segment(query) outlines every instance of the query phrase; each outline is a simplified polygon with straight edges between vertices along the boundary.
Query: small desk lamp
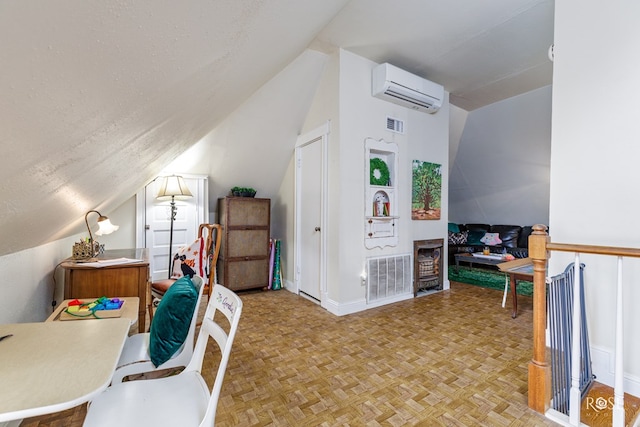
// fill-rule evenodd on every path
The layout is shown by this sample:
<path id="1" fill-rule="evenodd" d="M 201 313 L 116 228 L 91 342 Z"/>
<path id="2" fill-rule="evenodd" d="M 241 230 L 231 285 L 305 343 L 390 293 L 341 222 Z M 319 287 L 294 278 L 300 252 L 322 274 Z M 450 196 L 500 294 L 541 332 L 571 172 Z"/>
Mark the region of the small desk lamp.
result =
<path id="1" fill-rule="evenodd" d="M 184 200 L 193 196 L 186 185 L 182 176 L 172 175 L 163 177 L 160 183 L 159 190 L 157 196 L 157 200 L 171 200 L 170 204 L 171 208 L 170 223 L 169 259 L 168 278 L 171 278 L 172 268 L 172 251 L 173 229 L 173 224 L 176 216 L 177 210 L 175 203 L 175 199 L 180 199 Z"/>
<path id="2" fill-rule="evenodd" d="M 95 210 L 89 210 L 85 215 L 85 222 L 90 236 L 88 241 L 83 241 L 74 244 L 72 258 L 80 260 L 89 260 L 96 257 L 100 252 L 100 244 L 94 240 L 88 221 L 88 217 L 90 213 L 95 213 L 99 215 L 98 222 L 99 229 L 95 234 L 100 236 L 110 234 L 118 229 L 120 227 L 112 224 L 108 217 L 104 216 Z"/>

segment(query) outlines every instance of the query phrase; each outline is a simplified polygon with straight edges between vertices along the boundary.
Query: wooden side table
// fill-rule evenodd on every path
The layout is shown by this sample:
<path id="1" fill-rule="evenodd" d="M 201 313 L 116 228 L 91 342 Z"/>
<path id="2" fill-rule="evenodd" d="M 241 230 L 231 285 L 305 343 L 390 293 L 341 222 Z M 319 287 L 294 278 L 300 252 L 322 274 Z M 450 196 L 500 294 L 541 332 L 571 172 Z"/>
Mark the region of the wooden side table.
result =
<path id="1" fill-rule="evenodd" d="M 533 262 L 531 258 L 525 258 L 523 259 L 518 259 L 502 263 L 498 265 L 498 268 L 509 276 L 513 304 L 512 311 L 512 318 L 517 318 L 517 281 L 528 281 L 533 282 Z"/>
<path id="2" fill-rule="evenodd" d="M 89 266 L 69 259 L 62 263 L 61 267 L 65 270 L 64 277 L 64 299 L 83 299 L 98 298 L 102 296 L 113 297 L 138 297 L 139 301 L 138 308 L 138 329 L 141 333 L 146 331 L 146 308 L 148 303 L 149 285 L 149 266 L 147 249 L 108 250 L 97 259 L 105 260 L 121 258 L 140 259 L 142 262 L 111 265 L 100 267 Z"/>

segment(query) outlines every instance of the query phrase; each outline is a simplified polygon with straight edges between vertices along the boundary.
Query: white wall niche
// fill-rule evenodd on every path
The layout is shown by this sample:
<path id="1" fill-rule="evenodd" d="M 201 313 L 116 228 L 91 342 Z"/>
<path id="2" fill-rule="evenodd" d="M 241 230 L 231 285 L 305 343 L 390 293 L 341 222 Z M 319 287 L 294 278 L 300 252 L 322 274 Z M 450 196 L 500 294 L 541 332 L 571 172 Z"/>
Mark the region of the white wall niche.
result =
<path id="1" fill-rule="evenodd" d="M 366 138 L 365 147 L 365 247 L 370 248 L 392 246 L 397 246 L 398 242 L 397 223 L 398 219 L 397 196 L 398 147 L 396 143 Z"/>

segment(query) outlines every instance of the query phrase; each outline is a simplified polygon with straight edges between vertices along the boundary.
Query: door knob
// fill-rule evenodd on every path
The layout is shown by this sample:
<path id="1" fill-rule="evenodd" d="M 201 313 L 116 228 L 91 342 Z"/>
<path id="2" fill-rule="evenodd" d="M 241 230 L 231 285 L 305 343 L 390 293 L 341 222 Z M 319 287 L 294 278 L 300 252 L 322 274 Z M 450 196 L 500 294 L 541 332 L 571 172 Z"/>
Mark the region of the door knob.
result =
<path id="1" fill-rule="evenodd" d="M 314 231 L 317 232 L 319 232 L 321 230 L 320 227 L 315 227 Z"/>

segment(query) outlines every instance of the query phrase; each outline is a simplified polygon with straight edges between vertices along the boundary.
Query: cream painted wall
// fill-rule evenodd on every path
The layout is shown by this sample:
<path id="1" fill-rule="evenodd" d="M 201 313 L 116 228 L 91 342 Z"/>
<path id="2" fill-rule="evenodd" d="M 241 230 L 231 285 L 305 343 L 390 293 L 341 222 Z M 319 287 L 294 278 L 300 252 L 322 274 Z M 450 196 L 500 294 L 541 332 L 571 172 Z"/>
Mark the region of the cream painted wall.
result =
<path id="1" fill-rule="evenodd" d="M 295 212 L 294 207 L 294 195 L 295 187 L 294 178 L 295 176 L 294 159 L 293 155 L 287 168 L 282 182 L 278 192 L 272 199 L 271 204 L 272 218 L 271 235 L 273 238 L 281 240 L 281 265 L 284 281 L 283 286 L 286 286 L 286 282 L 293 282 L 294 280 L 294 219 Z"/>
<path id="2" fill-rule="evenodd" d="M 448 134 L 449 118 L 448 97 L 444 100 L 442 108 L 435 114 L 428 114 L 412 110 L 371 96 L 371 71 L 378 64 L 345 51 L 340 51 L 340 99 L 339 172 L 341 191 L 331 196 L 333 202 L 337 204 L 334 215 L 341 242 L 339 263 L 337 267 L 339 278 L 338 301 L 343 305 L 365 300 L 366 293 L 359 276 L 368 257 L 412 253 L 414 240 L 446 237 L 448 193 Z M 398 245 L 393 247 L 366 249 L 364 245 L 365 222 L 364 217 L 366 211 L 364 194 L 365 182 L 365 154 L 364 143 L 366 138 L 397 142 L 399 149 L 398 197 L 399 219 L 397 223 L 399 240 Z M 437 163 L 443 165 L 442 188 L 442 219 L 438 221 L 413 221 L 410 216 L 412 171 L 412 160 L 419 160 Z M 402 135 L 386 130 L 387 115 L 404 121 L 407 131 Z"/>
<path id="3" fill-rule="evenodd" d="M 337 149 L 339 142 L 338 138 L 340 125 L 338 95 L 339 89 L 339 75 L 340 63 L 338 50 L 327 53 L 327 61 L 308 114 L 302 128 L 301 135 L 308 133 L 330 122 L 330 133 L 328 139 L 328 155 L 329 169 L 328 190 L 329 194 L 335 194 L 340 191 L 340 180 L 338 176 L 334 176 L 335 170 L 333 166 L 340 162 Z M 331 212 L 335 207 L 330 200 L 328 204 L 329 216 L 328 226 L 324 230 L 327 235 L 327 266 L 338 264 L 340 235 L 331 220 L 333 216 Z M 286 278 L 290 281 L 294 282 L 293 270 L 295 266 L 294 251 L 294 231 L 295 225 L 293 221 L 287 224 L 289 231 L 287 245 L 291 248 L 285 262 L 291 266 L 291 275 Z M 339 277 L 334 269 L 329 268 L 327 272 L 327 294 L 329 299 L 335 299 Z M 295 201 L 292 197 L 289 201 L 289 214 L 293 219 Z M 293 167 L 288 175 L 293 187 L 295 178 Z"/>
<path id="4" fill-rule="evenodd" d="M 467 111 L 453 105 L 449 105 L 450 112 L 449 135 L 449 173 L 451 173 L 452 167 L 455 163 L 455 161 L 458 151 L 461 137 L 463 133 L 467 118 L 469 113 Z"/>
<path id="5" fill-rule="evenodd" d="M 122 205 L 112 212 L 100 212 L 109 218 L 112 223 L 119 226 L 118 230 L 110 235 L 94 236 L 100 243 L 105 245 L 105 250 L 114 249 L 123 249 L 134 248 L 136 245 L 136 197 L 134 196 L 127 200 Z M 97 229 L 96 223 L 97 219 L 96 213 L 89 216 L 89 223 L 92 228 L 92 232 Z M 86 230 L 84 235 L 87 235 Z"/>
<path id="6" fill-rule="evenodd" d="M 432 238 L 446 238 L 448 159 L 448 135 L 449 115 L 448 98 L 440 111 L 433 115 L 418 112 L 375 98 L 371 96 L 371 70 L 377 64 L 349 52 L 341 50 L 331 55 L 311 110 L 304 127 L 303 133 L 314 129 L 330 120 L 331 128 L 329 139 L 329 208 L 327 285 L 329 304 L 329 310 L 337 314 L 344 314 L 365 308 L 366 289 L 361 283 L 360 277 L 368 257 L 412 253 L 414 240 Z M 396 142 L 399 146 L 398 204 L 401 218 L 398 224 L 399 244 L 394 247 L 377 248 L 369 250 L 364 247 L 365 183 L 365 138 L 381 139 Z M 414 159 L 443 164 L 442 220 L 438 221 L 411 221 L 410 216 L 411 182 L 411 166 Z M 403 136 L 386 130 L 387 115 L 404 120 L 407 131 Z M 288 259 L 293 263 L 293 254 Z"/>
<path id="7" fill-rule="evenodd" d="M 640 247 L 640 228 L 636 227 L 640 205 L 636 173 L 640 156 L 640 128 L 638 121 L 640 106 L 633 95 L 640 93 L 640 61 L 635 53 L 639 49 L 640 31 L 636 18 L 640 15 L 640 3 L 616 0 L 605 3 L 574 1 L 555 2 L 555 46 L 551 164 L 550 225 L 552 242 L 629 247 Z M 586 263 L 585 278 L 590 339 L 595 356 L 594 367 L 599 381 L 611 380 L 609 366 L 612 361 L 614 344 L 615 258 L 586 256 L 582 260 Z M 634 387 L 633 394 L 640 395 L 640 341 L 638 337 L 640 289 L 640 261 L 624 260 L 624 278 L 625 370 L 627 383 Z M 572 256 L 554 253 L 550 262 L 551 272 L 558 272 L 571 260 Z"/>
<path id="8" fill-rule="evenodd" d="M 468 114 L 455 158 L 451 160 L 449 220 L 458 223 L 476 223 L 530 225 L 537 223 L 548 223 L 550 146 L 551 132 L 551 87 L 547 86 L 473 111 Z"/>
<path id="9" fill-rule="evenodd" d="M 80 234 L 33 248 L 0 257 L 0 269 L 3 275 L 3 284 L 0 288 L 0 323 L 37 322 L 45 320 L 52 311 L 51 301 L 54 296 L 53 273 L 58 263 L 71 255 L 73 243 L 80 239 Z M 62 300 L 62 289 L 63 273 L 59 267 L 56 271 L 56 299 L 59 304 Z"/>
<path id="10" fill-rule="evenodd" d="M 56 275 L 55 292 L 55 298 L 59 304 L 63 299 L 63 270 L 56 267 L 59 262 L 71 256 L 73 243 L 88 236 L 85 226 L 85 231 L 77 235 L 25 250 L 0 257 L 0 270 L 5 278 L 5 284 L 0 287 L 0 323 L 31 322 L 37 322 L 46 319 L 52 311 L 51 301 L 54 296 L 54 282 L 53 278 L 54 270 Z M 113 212 L 99 211 L 104 215 L 109 217 L 112 223 L 120 226 L 119 230 L 111 235 L 99 236 L 93 236 L 108 249 L 130 248 L 135 246 L 135 196 L 126 202 Z M 92 231 L 96 230 L 97 214 L 91 213 L 88 218 Z"/>

